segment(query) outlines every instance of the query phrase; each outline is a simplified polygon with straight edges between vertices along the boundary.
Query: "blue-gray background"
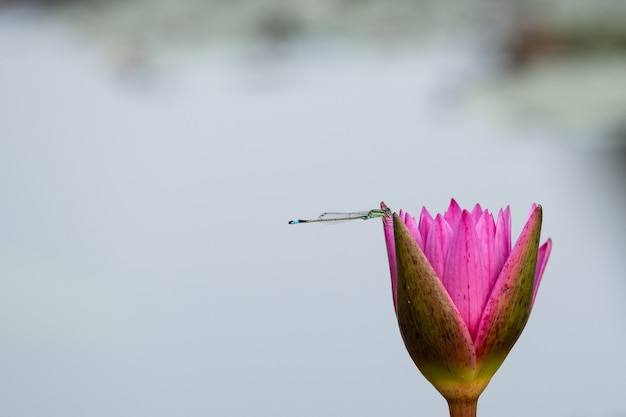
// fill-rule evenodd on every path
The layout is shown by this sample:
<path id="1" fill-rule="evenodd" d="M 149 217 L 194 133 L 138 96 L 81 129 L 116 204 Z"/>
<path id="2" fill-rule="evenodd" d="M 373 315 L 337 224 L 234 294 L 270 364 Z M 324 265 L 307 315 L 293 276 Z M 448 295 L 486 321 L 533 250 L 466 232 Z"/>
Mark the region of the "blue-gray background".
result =
<path id="1" fill-rule="evenodd" d="M 626 350 L 624 176 L 624 148 L 586 130 L 584 135 L 528 123 L 514 125 L 492 123 L 463 105 L 459 98 L 480 75 L 481 60 L 463 36 L 412 45 L 407 48 L 305 45 L 284 51 L 260 48 L 173 54 L 152 65 L 126 66 L 77 33 L 39 11 L 17 7 L 0 14 L 0 415 L 9 417 L 28 416 L 441 416 L 447 413 L 443 400 L 417 371 L 404 349 L 393 314 L 384 241 L 380 221 L 322 225 L 287 226 L 289 218 L 317 216 L 320 212 L 374 209 L 382 199 L 396 211 L 402 208 L 417 214 L 423 204 L 433 212 L 443 211 L 453 196 L 466 208 L 478 202 L 493 211 L 510 204 L 516 237 L 534 201 L 544 206 L 542 241 L 551 236 L 555 243 L 534 310 L 524 333 L 480 400 L 481 416 L 625 416 Z"/>

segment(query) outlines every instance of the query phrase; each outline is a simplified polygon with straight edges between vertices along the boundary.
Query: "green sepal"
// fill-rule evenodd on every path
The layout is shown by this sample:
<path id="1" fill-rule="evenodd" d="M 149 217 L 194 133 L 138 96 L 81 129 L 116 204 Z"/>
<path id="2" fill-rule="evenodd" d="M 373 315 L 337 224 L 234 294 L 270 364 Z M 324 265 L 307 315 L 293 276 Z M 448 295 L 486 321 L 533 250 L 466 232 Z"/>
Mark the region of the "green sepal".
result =
<path id="1" fill-rule="evenodd" d="M 485 307 L 477 335 L 476 340 L 477 361 L 479 365 L 479 376 L 483 378 L 490 378 L 498 369 L 521 334 L 527 322 L 531 312 L 534 289 L 534 284 L 542 218 L 542 211 L 541 206 L 536 206 L 532 212 L 527 222 L 509 256 L 498 278 Z"/>
<path id="2" fill-rule="evenodd" d="M 445 391 L 462 384 L 475 381 L 476 354 L 470 333 L 461 316 L 433 268 L 401 219 L 394 212 L 393 219 L 397 272 L 397 305 L 396 312 L 401 334 L 409 354 L 421 372 L 446 397 Z"/>

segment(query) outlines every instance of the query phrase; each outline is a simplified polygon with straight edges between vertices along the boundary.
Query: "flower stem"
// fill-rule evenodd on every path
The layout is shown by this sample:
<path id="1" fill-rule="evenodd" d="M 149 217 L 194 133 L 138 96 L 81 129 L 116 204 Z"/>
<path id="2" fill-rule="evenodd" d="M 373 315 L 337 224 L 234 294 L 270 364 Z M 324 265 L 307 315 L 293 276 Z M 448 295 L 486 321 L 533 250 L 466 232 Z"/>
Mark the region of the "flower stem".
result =
<path id="1" fill-rule="evenodd" d="M 476 417 L 477 403 L 477 399 L 472 400 L 466 399 L 467 400 L 455 401 L 448 401 L 449 408 L 450 412 L 450 417 Z"/>

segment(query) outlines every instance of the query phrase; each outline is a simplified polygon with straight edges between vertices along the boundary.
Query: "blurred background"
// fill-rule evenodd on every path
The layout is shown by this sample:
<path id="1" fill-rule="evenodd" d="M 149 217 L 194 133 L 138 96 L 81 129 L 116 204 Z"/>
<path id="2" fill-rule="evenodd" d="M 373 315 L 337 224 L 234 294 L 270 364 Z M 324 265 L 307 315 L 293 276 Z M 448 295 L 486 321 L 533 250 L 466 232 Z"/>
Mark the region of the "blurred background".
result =
<path id="1" fill-rule="evenodd" d="M 446 1 L 259 0 L 5 1 L 0 3 L 0 414 L 4 416 L 321 416 L 448 415 L 444 401 L 417 371 L 404 349 L 393 313 L 385 246 L 380 221 L 288 226 L 291 218 L 313 218 L 323 211 L 369 210 L 384 200 L 394 211 L 445 210 L 451 197 L 467 208 L 478 202 L 493 211 L 510 204 L 516 237 L 534 201 L 544 206 L 543 240 L 552 236 L 554 247 L 532 315 L 525 332 L 479 401 L 480 416 L 625 417 L 623 391 L 626 384 L 625 223 L 626 125 L 626 3 L 614 1 L 532 1 L 496 0 Z"/>

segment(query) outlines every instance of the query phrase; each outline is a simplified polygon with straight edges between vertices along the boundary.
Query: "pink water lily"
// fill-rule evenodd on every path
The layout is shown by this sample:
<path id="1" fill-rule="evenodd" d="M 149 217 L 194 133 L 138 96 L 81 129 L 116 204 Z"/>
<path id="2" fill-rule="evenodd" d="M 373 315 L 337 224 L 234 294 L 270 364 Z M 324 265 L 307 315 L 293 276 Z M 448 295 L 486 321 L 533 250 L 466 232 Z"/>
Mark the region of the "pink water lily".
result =
<path id="1" fill-rule="evenodd" d="M 477 205 L 470 211 L 461 209 L 453 199 L 447 211 L 434 217 L 423 207 L 418 222 L 406 212 L 384 217 L 383 222 L 391 275 L 393 301 L 401 333 L 406 347 L 412 359 L 423 374 L 442 394 L 448 402 L 452 416 L 475 416 L 477 399 L 503 361 L 521 333 L 528 319 L 551 249 L 551 243 L 549 239 L 539 248 L 542 213 L 541 206 L 533 205 L 528 219 L 515 245 L 511 248 L 511 221 L 509 208 L 500 210 L 496 221 L 491 213 Z M 381 202 L 382 209 L 388 208 Z"/>

